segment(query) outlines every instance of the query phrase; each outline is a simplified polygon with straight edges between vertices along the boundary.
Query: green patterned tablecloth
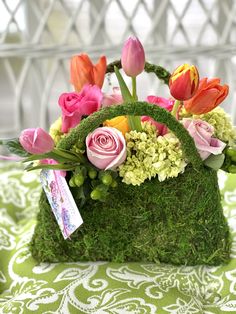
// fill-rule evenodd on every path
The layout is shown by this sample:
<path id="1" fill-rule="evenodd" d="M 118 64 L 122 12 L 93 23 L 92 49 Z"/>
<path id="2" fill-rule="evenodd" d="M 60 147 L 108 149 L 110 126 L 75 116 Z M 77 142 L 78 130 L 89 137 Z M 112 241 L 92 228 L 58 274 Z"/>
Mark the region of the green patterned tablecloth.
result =
<path id="1" fill-rule="evenodd" d="M 121 314 L 166 313 L 176 314 L 205 313 L 236 313 L 236 178 L 220 172 L 220 185 L 224 199 L 224 210 L 233 234 L 232 260 L 228 265 L 219 267 L 177 267 L 166 265 L 135 263 L 118 264 L 104 262 L 90 263 L 36 264 L 29 253 L 28 245 L 34 229 L 38 198 L 41 190 L 36 173 L 23 173 L 20 166 L 1 165 L 0 172 L 0 313 L 8 314 L 47 313 L 96 313 L 100 314 L 111 313 Z"/>

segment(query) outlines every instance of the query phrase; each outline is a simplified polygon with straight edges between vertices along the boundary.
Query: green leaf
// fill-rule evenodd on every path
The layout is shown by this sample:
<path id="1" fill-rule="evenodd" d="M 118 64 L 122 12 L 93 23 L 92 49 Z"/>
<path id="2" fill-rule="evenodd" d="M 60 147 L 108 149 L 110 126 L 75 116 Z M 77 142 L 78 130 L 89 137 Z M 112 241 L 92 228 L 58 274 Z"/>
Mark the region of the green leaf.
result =
<path id="1" fill-rule="evenodd" d="M 51 153 L 44 153 L 46 154 L 41 154 L 31 155 L 27 158 L 23 160 L 23 162 L 27 162 L 39 160 L 46 159 L 53 159 L 53 157 Z"/>
<path id="2" fill-rule="evenodd" d="M 77 164 L 72 165 L 60 164 L 52 164 L 54 165 L 46 164 L 39 164 L 41 165 L 33 166 L 30 165 L 25 168 L 25 170 L 30 171 L 40 169 L 45 169 L 58 170 L 62 170 L 69 171 L 74 169 L 77 165 Z"/>
<path id="3" fill-rule="evenodd" d="M 114 70 L 118 80 L 122 96 L 124 101 L 131 102 L 135 101 L 134 100 L 124 80 L 117 67 L 115 66 L 114 65 Z"/>
<path id="4" fill-rule="evenodd" d="M 129 126 L 131 130 L 135 130 L 139 132 L 142 132 L 142 128 L 140 116 L 128 116 L 128 120 Z"/>
<path id="5" fill-rule="evenodd" d="M 130 102 L 134 102 L 136 97 L 136 91 L 134 97 L 131 94 L 124 80 L 117 67 L 115 66 L 114 65 L 114 70 L 118 80 L 120 87 L 122 95 L 124 101 Z M 139 132 L 143 131 L 142 130 L 141 121 L 139 116 L 128 116 L 128 120 L 131 130 L 135 130 Z"/>
<path id="6" fill-rule="evenodd" d="M 225 155 L 224 154 L 214 155 L 213 154 L 209 156 L 204 162 L 205 165 L 215 170 L 216 170 L 220 169 L 223 164 L 225 159 Z"/>
<path id="7" fill-rule="evenodd" d="M 43 154 L 38 154 L 32 155 L 24 160 L 23 162 L 28 162 L 36 160 L 47 159 L 47 158 L 56 160 L 57 162 L 61 163 L 72 162 L 76 163 L 80 163 L 84 162 L 85 158 L 82 154 L 80 155 L 76 155 L 73 153 L 72 152 L 58 149 L 54 149 L 53 151 Z"/>
<path id="8" fill-rule="evenodd" d="M 21 145 L 18 138 L 14 138 L 12 139 L 2 140 L 0 141 L 0 145 L 2 145 L 6 146 L 10 153 L 17 155 L 21 157 L 26 157 L 31 155 L 27 152 L 25 150 Z"/>
<path id="9" fill-rule="evenodd" d="M 53 152 L 56 156 L 64 158 L 66 161 L 66 159 L 71 161 L 80 162 L 84 162 L 85 160 L 84 156 L 82 154 L 76 153 L 76 154 L 73 152 L 65 150 L 55 148 L 53 151 Z"/>

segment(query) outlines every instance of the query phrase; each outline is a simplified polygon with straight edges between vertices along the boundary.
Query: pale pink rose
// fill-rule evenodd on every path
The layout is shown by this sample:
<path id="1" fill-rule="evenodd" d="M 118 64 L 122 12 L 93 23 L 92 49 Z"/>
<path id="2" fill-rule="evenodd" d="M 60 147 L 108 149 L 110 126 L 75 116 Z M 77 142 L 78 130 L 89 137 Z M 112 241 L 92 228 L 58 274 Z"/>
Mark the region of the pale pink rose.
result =
<path id="1" fill-rule="evenodd" d="M 120 89 L 116 87 L 114 87 L 113 90 L 113 94 L 103 94 L 102 105 L 103 107 L 107 107 L 115 104 L 119 104 L 123 103 L 123 99 L 121 94 L 120 93 Z"/>
<path id="2" fill-rule="evenodd" d="M 120 131 L 114 128 L 110 127 L 101 127 L 96 129 L 86 137 L 87 156 L 90 162 L 99 169 L 103 169 L 107 170 L 109 169 L 114 170 L 125 161 L 126 157 L 126 143 L 124 137 Z"/>
<path id="3" fill-rule="evenodd" d="M 185 118 L 184 120 L 183 118 L 183 125 L 188 131 L 191 136 L 194 140 L 197 149 L 202 159 L 203 160 L 204 160 L 212 154 L 216 155 L 221 154 L 226 145 L 225 143 L 216 138 L 213 138 L 214 129 L 212 125 L 211 125 L 206 122 L 199 119 L 195 120 L 193 119 L 189 119 Z"/>
<path id="4" fill-rule="evenodd" d="M 85 85 L 82 89 L 80 93 L 74 92 L 68 93 L 64 93 L 60 96 L 59 101 L 59 105 L 62 111 L 62 126 L 61 131 L 66 134 L 70 129 L 75 127 L 80 123 L 82 116 L 86 116 L 91 114 L 96 111 L 98 111 L 101 107 L 102 93 L 99 87 L 95 85 Z"/>
<path id="5" fill-rule="evenodd" d="M 149 103 L 155 104 L 165 109 L 170 112 L 172 109 L 174 104 L 174 100 L 161 97 L 153 96 L 148 96 L 146 100 Z M 166 134 L 168 130 L 166 126 L 163 124 L 159 123 L 150 117 L 146 116 L 142 116 L 141 121 L 144 122 L 146 121 L 149 122 L 156 127 L 157 130 L 159 135 L 164 135 Z"/>
<path id="6" fill-rule="evenodd" d="M 47 153 L 53 150 L 54 146 L 54 142 L 51 136 L 41 128 L 30 128 L 22 131 L 19 138 L 19 141 L 21 145 L 28 153 L 35 154 L 42 154 Z"/>

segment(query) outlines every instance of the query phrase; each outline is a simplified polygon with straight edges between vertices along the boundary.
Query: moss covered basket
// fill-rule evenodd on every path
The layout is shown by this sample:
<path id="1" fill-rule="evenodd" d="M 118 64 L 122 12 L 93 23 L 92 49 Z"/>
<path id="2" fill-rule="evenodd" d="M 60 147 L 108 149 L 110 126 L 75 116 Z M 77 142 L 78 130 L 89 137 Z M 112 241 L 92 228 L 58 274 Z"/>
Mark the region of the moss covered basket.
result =
<path id="1" fill-rule="evenodd" d="M 161 262 L 174 264 L 193 265 L 199 264 L 218 265 L 229 261 L 231 240 L 228 226 L 223 213 L 216 172 L 204 166 L 192 139 L 180 123 L 168 112 L 162 108 L 145 102 L 134 102 L 102 109 L 85 119 L 64 138 L 59 142 L 58 147 L 69 150 L 75 143 L 83 144 L 87 134 L 96 128 L 104 121 L 120 115 L 146 115 L 167 126 L 179 139 L 189 163 L 184 173 L 175 178 L 160 183 L 157 178 L 145 182 L 139 186 L 127 185 L 119 181 L 118 186 L 104 203 L 90 200 L 80 209 L 84 222 L 82 226 L 72 234 L 70 239 L 64 240 L 44 193 L 41 195 L 38 221 L 31 244 L 31 251 L 34 258 L 41 262 L 104 261 L 125 262 L 130 261 Z"/>

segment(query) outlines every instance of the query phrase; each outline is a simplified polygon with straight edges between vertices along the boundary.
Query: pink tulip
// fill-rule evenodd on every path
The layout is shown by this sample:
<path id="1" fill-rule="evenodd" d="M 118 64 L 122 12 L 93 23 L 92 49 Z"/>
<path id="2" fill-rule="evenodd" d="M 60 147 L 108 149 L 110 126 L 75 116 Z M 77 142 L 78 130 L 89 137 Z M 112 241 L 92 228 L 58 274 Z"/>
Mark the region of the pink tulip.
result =
<path id="1" fill-rule="evenodd" d="M 87 156 L 90 162 L 99 169 L 103 169 L 107 170 L 109 169 L 114 170 L 125 161 L 126 157 L 126 143 L 124 137 L 120 131 L 114 128 L 110 127 L 101 127 L 96 129 L 91 133 L 87 136 L 86 140 Z"/>
<path id="2" fill-rule="evenodd" d="M 135 77 L 141 73 L 143 72 L 145 64 L 145 53 L 142 45 L 138 38 L 134 37 L 130 37 L 124 44 L 122 51 L 121 61 L 122 67 L 127 76 L 134 77 Z"/>
<path id="3" fill-rule="evenodd" d="M 121 94 L 120 93 L 120 89 L 116 87 L 114 88 L 113 89 L 113 94 L 103 94 L 102 105 L 103 107 L 107 107 L 112 105 L 115 104 L 119 104 L 123 103 L 123 99 Z"/>
<path id="4" fill-rule="evenodd" d="M 183 125 L 188 131 L 191 136 L 194 140 L 197 149 L 202 159 L 203 160 L 204 160 L 212 154 L 216 155 L 221 154 L 226 145 L 225 143 L 216 138 L 213 138 L 214 129 L 212 125 L 211 125 L 206 122 L 199 119 L 196 120 L 192 119 L 183 119 Z"/>
<path id="5" fill-rule="evenodd" d="M 35 154 L 42 154 L 47 153 L 53 150 L 54 146 L 54 142 L 51 136 L 41 128 L 29 128 L 31 129 L 26 129 L 21 132 L 19 139 L 19 141 L 22 146 L 28 153 Z"/>
<path id="6" fill-rule="evenodd" d="M 148 96 L 146 100 L 149 103 L 155 104 L 165 109 L 170 112 L 171 112 L 174 104 L 174 100 L 161 97 L 152 96 Z M 166 134 L 168 130 L 166 126 L 163 124 L 159 123 L 153 119 L 147 116 L 142 116 L 141 120 L 144 122 L 146 121 L 151 123 L 151 124 L 155 126 L 158 132 L 158 135 L 164 135 Z"/>
<path id="7" fill-rule="evenodd" d="M 66 134 L 70 129 L 75 127 L 80 123 L 82 116 L 86 116 L 91 114 L 94 112 L 99 110 L 101 106 L 102 97 L 102 93 L 99 87 L 95 85 L 94 86 L 90 85 L 85 85 L 80 93 L 73 92 L 71 93 L 64 93 L 60 96 L 59 101 L 59 105 L 62 111 L 62 126 L 61 131 Z"/>

